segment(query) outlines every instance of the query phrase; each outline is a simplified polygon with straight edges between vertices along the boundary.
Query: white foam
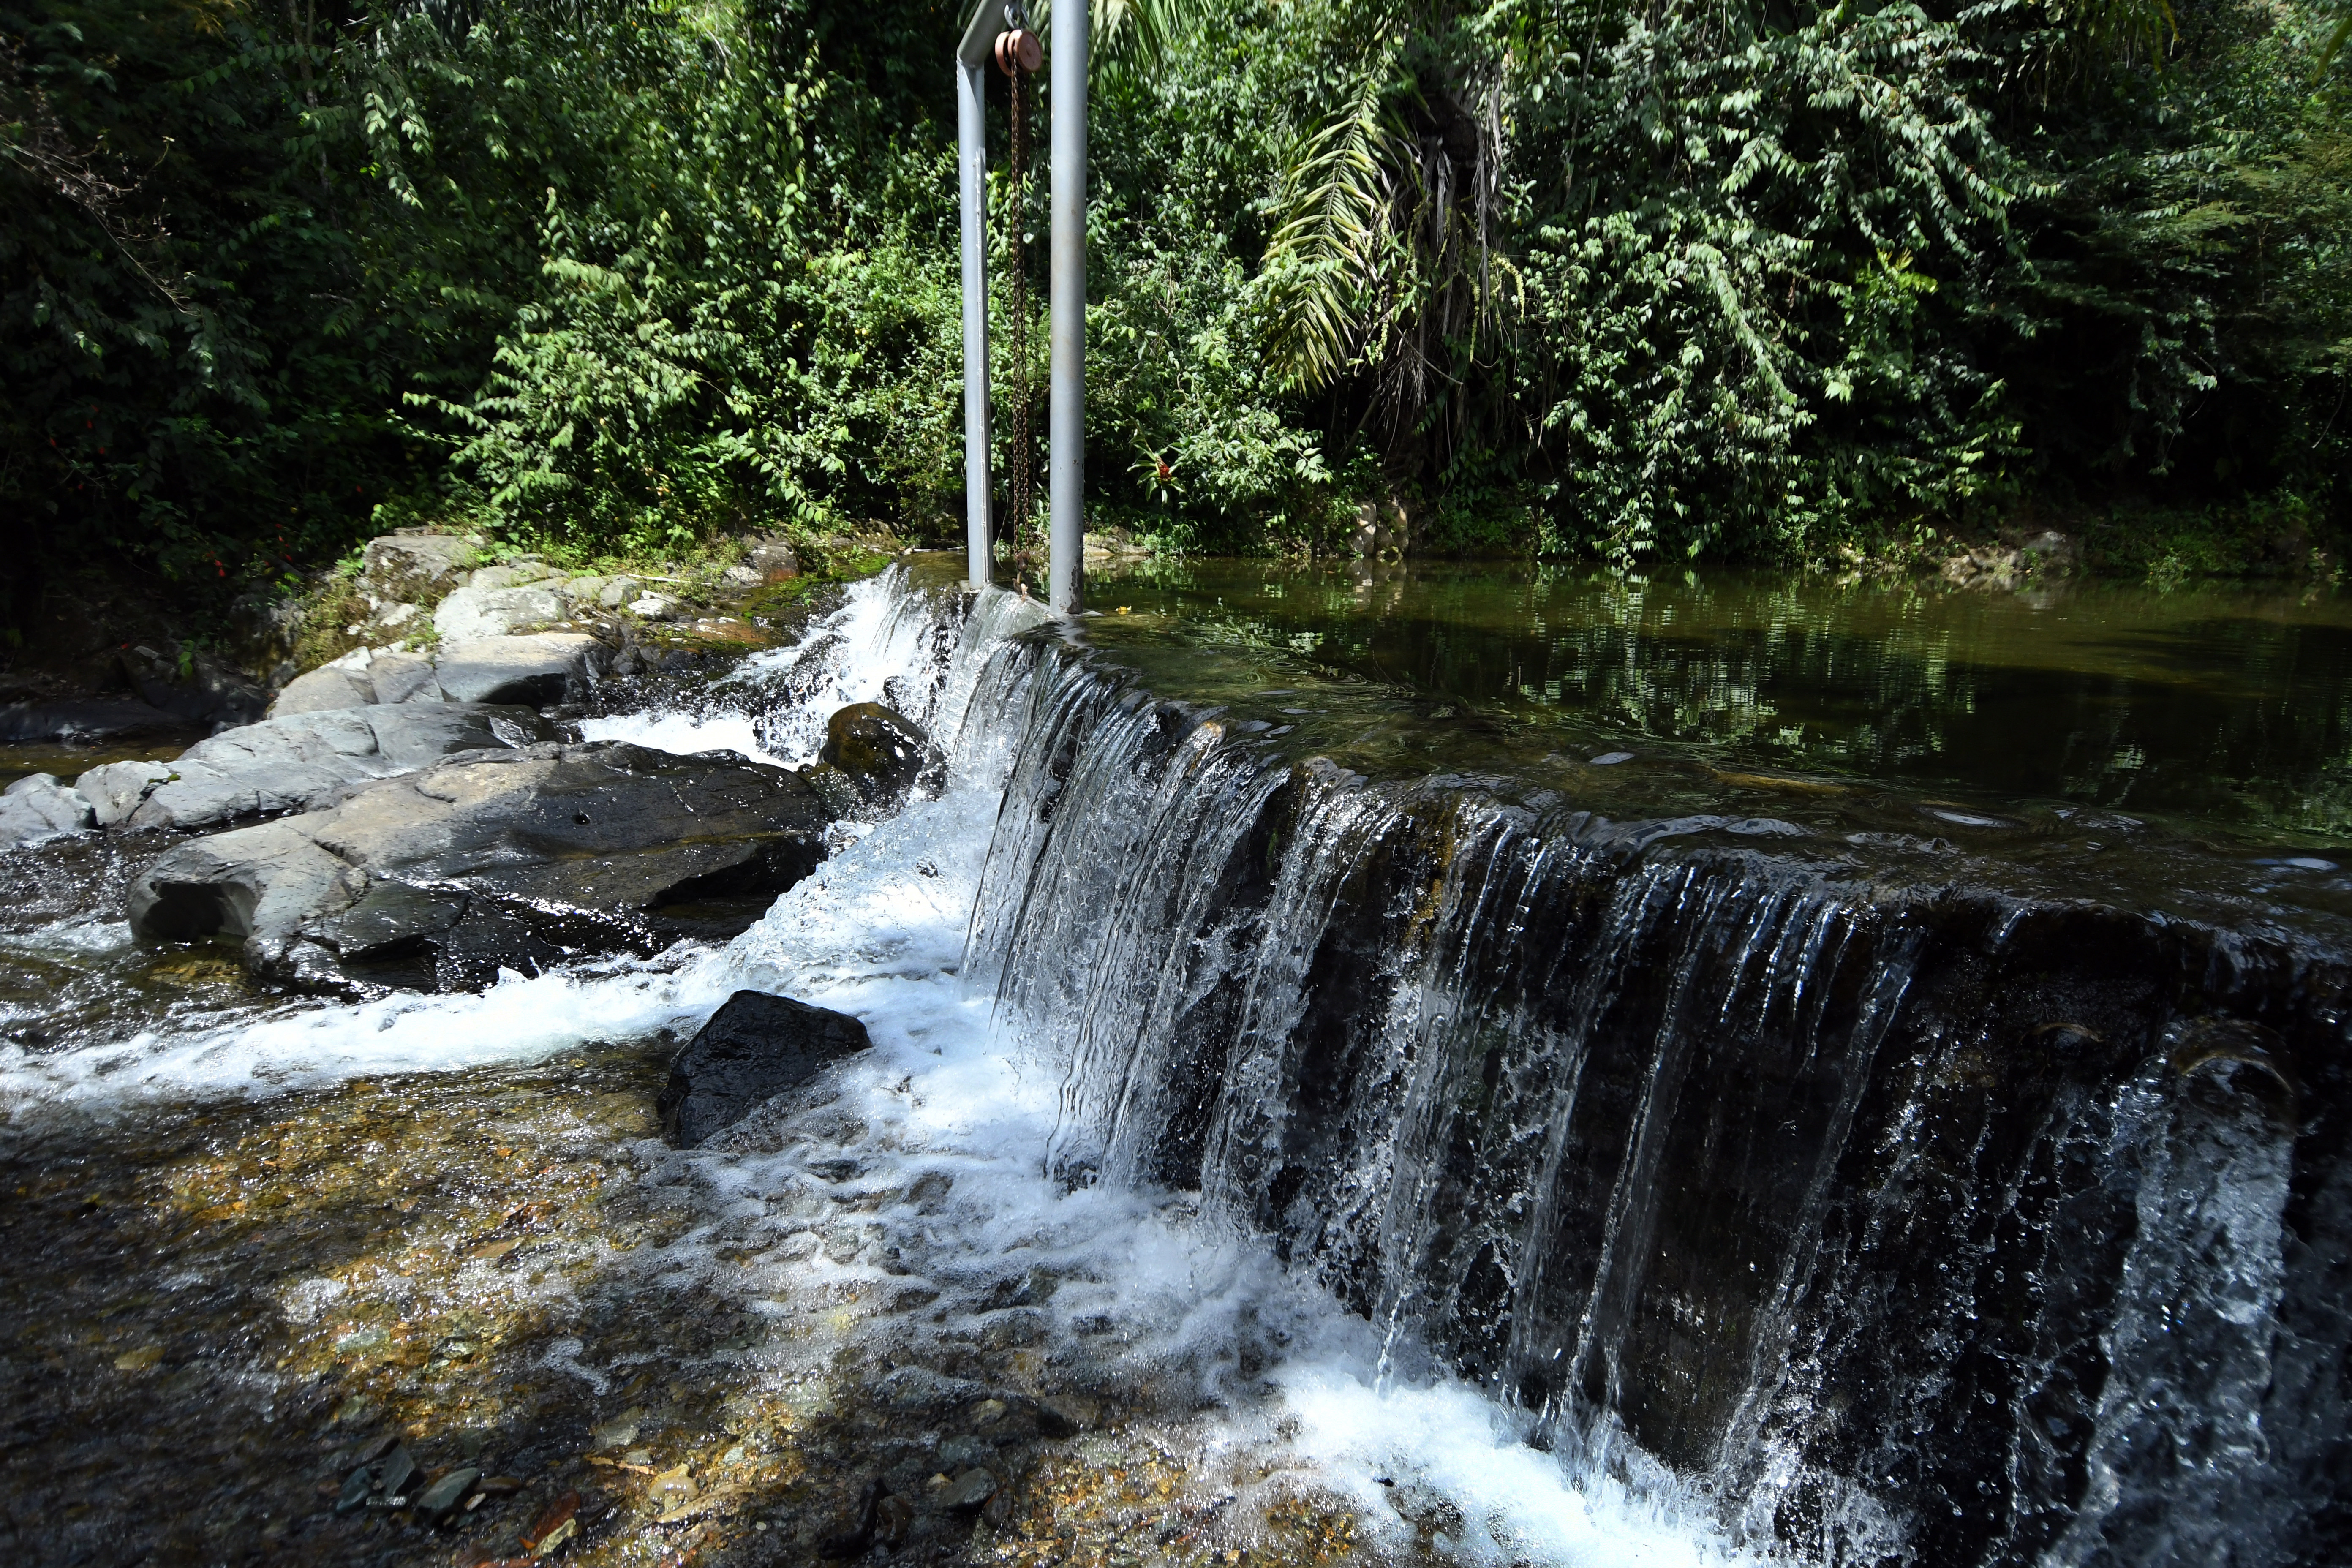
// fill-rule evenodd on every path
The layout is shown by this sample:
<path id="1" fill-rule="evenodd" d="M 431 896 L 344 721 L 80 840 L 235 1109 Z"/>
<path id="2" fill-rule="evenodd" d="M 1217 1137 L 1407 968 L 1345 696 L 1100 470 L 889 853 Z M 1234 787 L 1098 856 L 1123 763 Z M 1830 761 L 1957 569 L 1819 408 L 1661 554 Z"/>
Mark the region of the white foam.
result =
<path id="1" fill-rule="evenodd" d="M 712 751 L 732 751 L 753 760 L 796 766 L 792 760 L 766 751 L 753 721 L 739 712 L 724 711 L 703 715 L 674 710 L 656 713 L 640 713 L 582 720 L 579 724 L 583 741 L 620 740 L 652 749 L 686 755 Z"/>
<path id="2" fill-rule="evenodd" d="M 725 997 L 707 988 L 717 973 L 706 958 L 682 954 L 686 962 L 660 964 L 621 963 L 527 978 L 509 973 L 481 994 L 402 994 L 349 1005 L 294 1005 L 263 1018 L 167 1036 L 146 1031 L 123 1041 L 41 1055 L 12 1046 L 0 1052 L 0 1100 L 18 1121 L 48 1101 L 103 1106 L 131 1101 L 215 1095 L 266 1095 L 388 1073 L 435 1071 L 530 1060 L 596 1041 L 645 1037 L 667 1026 L 698 1020 Z"/>

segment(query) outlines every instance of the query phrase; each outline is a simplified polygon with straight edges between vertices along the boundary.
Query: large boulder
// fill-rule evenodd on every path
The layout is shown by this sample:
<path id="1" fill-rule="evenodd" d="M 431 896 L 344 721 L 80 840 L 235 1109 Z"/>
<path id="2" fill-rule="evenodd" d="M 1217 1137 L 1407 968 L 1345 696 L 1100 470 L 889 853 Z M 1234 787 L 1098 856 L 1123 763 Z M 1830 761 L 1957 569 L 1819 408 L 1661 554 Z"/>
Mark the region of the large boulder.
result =
<path id="1" fill-rule="evenodd" d="M 543 633 L 526 636 L 494 636 L 448 641 L 435 657 L 392 649 L 359 649 L 289 682 L 269 710 L 272 717 L 378 705 L 449 702 L 542 706 L 583 699 L 606 668 L 606 650 L 595 637 L 581 633 Z"/>
<path id="2" fill-rule="evenodd" d="M 918 782 L 928 759 L 929 738 L 919 725 L 884 703 L 850 704 L 835 711 L 828 721 L 826 739 L 819 752 L 819 784 L 830 794 L 843 785 L 858 806 L 869 810 L 896 808 Z"/>
<path id="3" fill-rule="evenodd" d="M 527 637 L 497 637 L 446 643 L 436 661 L 436 680 L 446 700 L 459 702 L 551 704 L 583 699 L 603 668 L 606 650 L 595 637 L 580 633 L 548 633 Z"/>
<path id="4" fill-rule="evenodd" d="M 116 763 L 89 771 L 77 783 L 100 826 L 195 829 L 248 817 L 323 806 L 349 784 L 420 769 L 451 753 L 506 746 L 523 746 L 551 738 L 545 721 L 530 707 L 489 705 L 416 704 L 298 712 L 222 733 L 192 746 L 173 763 Z"/>
<path id="5" fill-rule="evenodd" d="M 809 1082 L 827 1063 L 868 1048 L 870 1042 L 863 1024 L 853 1016 L 782 996 L 747 990 L 735 993 L 672 1061 L 670 1079 L 656 1102 L 667 1135 L 679 1147 L 696 1147 L 775 1096 Z"/>
<path id="6" fill-rule="evenodd" d="M 76 790 L 62 785 L 52 774 L 35 773 L 10 784 L 0 795 L 0 845 L 24 847 L 87 829 L 93 823 L 91 804 Z"/>
<path id="7" fill-rule="evenodd" d="M 162 856 L 131 885 L 131 928 L 141 940 L 242 939 L 248 967 L 268 979 L 322 984 L 368 983 L 467 990 L 492 981 L 503 967 L 529 973 L 597 951 L 656 951 L 685 931 L 714 935 L 747 925 L 772 898 L 819 865 L 831 816 L 804 775 L 723 752 L 684 757 L 608 742 L 457 753 L 424 771 L 351 787 L 331 807 L 186 843 Z"/>
<path id="8" fill-rule="evenodd" d="M 571 611 L 566 598 L 546 587 L 534 585 L 487 586 L 471 585 L 453 591 L 442 599 L 433 616 L 435 629 L 446 641 L 506 637 L 522 627 L 563 621 Z"/>
<path id="9" fill-rule="evenodd" d="M 363 553 L 358 584 L 373 607 L 394 603 L 431 605 L 446 595 L 463 576 L 478 541 L 460 536 L 395 532 L 371 540 Z"/>

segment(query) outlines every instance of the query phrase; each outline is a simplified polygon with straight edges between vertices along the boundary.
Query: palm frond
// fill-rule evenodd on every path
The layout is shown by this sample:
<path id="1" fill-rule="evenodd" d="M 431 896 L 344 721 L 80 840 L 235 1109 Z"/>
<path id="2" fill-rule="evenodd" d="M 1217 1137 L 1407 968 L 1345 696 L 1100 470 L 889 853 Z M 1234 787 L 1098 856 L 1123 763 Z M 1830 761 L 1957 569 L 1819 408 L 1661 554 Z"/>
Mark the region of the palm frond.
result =
<path id="1" fill-rule="evenodd" d="M 1358 353 L 1385 257 L 1397 239 L 1397 187 L 1411 173 L 1410 149 L 1388 105 L 1385 70 L 1365 73 L 1344 110 L 1318 132 L 1302 141 L 1286 169 L 1276 205 L 1281 216 L 1265 255 L 1265 277 L 1274 316 L 1268 344 L 1276 375 L 1286 385 L 1309 391 L 1331 384 Z"/>

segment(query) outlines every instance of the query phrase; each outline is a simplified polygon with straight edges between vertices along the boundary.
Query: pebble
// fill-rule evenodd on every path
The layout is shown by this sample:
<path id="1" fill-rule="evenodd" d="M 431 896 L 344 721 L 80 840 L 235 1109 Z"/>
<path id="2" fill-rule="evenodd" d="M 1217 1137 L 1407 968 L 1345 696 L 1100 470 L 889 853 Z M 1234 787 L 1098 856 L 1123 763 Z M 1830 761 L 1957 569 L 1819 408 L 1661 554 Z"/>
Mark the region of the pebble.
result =
<path id="1" fill-rule="evenodd" d="M 383 1463 L 380 1486 L 386 1498 L 404 1497 L 405 1486 L 415 1476 L 417 1466 L 404 1445 L 395 1445 Z"/>
<path id="2" fill-rule="evenodd" d="M 577 1533 L 576 1514 L 581 1503 L 581 1495 L 576 1490 L 565 1492 L 548 1506 L 521 1538 L 521 1544 L 535 1556 L 550 1556 L 562 1542 Z"/>
<path id="3" fill-rule="evenodd" d="M 433 1483 L 416 1500 L 416 1507 L 429 1518 L 437 1518 L 456 1508 L 480 1475 L 478 1468 L 465 1467 L 451 1471 Z"/>
<path id="4" fill-rule="evenodd" d="M 966 1512 L 978 1510 L 998 1489 L 996 1478 L 985 1468 L 974 1468 L 966 1471 L 949 1485 L 940 1498 L 940 1506 L 952 1511 Z"/>
<path id="5" fill-rule="evenodd" d="M 353 1471 L 340 1491 L 332 1511 L 339 1515 L 350 1513 L 363 1507 L 372 1489 L 373 1479 L 370 1469 L 363 1466 Z"/>

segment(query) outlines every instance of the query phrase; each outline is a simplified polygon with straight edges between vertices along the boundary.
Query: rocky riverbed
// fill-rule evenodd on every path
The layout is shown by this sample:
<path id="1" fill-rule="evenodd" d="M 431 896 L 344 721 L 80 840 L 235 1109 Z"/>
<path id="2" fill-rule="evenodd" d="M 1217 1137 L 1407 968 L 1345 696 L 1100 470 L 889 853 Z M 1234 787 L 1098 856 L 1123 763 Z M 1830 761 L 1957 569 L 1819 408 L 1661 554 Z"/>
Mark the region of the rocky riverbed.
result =
<path id="1" fill-rule="evenodd" d="M 876 1170 L 856 1106 L 819 1094 L 721 1156 L 686 1155 L 659 1141 L 653 1109 L 670 1045 L 660 1037 L 511 1069 L 366 1079 L 284 1100 L 147 1114 L 136 1131 L 101 1121 L 12 1136 L 4 1163 L 12 1251 L 43 1264 L 6 1273 L 9 1501 L 1 1535 L 23 1561 L 476 1563 L 530 1555 L 532 1527 L 570 1507 L 574 1533 L 545 1553 L 580 1563 L 803 1562 L 879 1553 L 914 1562 L 1327 1562 L 1347 1552 L 1359 1527 L 1305 1472 L 1204 1451 L 1182 1392 L 1054 1332 L 1054 1267 L 921 1256 L 926 1226 L 958 1202 L 953 1171 Z M 350 1488 L 354 1473 L 380 1479 L 388 1461 L 414 1465 L 393 1494 Z"/>

